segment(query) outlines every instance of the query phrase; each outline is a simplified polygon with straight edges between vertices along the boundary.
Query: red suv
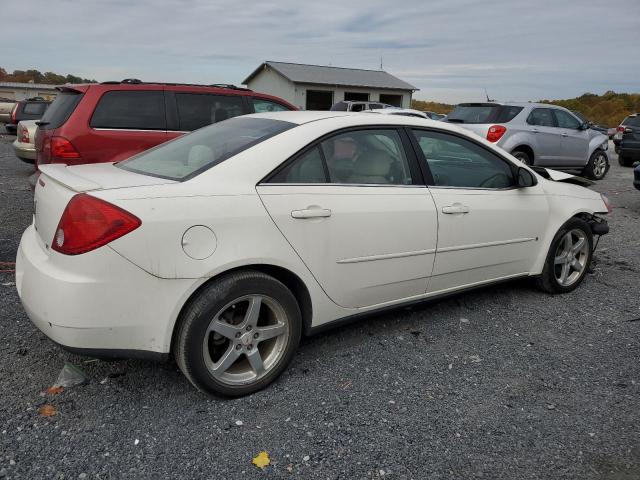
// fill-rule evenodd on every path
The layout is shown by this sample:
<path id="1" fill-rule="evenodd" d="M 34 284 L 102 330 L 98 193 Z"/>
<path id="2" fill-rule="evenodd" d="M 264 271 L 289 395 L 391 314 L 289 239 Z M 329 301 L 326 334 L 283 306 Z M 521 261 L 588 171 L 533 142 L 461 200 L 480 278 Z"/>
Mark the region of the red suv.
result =
<path id="1" fill-rule="evenodd" d="M 40 121 L 35 138 L 37 154 L 37 164 L 54 163 L 77 164 L 119 161 L 188 132 L 228 118 L 251 113 L 286 110 L 297 110 L 294 106 L 279 98 L 228 85 L 202 85 L 146 83 L 133 79 L 127 79 L 120 82 L 106 82 L 99 84 L 67 85 L 59 87 L 60 92 Z"/>

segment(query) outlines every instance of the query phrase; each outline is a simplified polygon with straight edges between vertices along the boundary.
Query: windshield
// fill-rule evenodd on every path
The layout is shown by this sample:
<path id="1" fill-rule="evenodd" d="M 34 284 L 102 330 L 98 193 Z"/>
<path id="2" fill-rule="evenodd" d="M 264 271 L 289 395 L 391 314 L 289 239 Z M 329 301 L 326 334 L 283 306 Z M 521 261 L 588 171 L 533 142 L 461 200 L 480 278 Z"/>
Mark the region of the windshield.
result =
<path id="1" fill-rule="evenodd" d="M 447 121 L 454 123 L 483 124 L 488 123 L 505 123 L 511 121 L 524 107 L 493 104 L 459 104 L 449 115 Z"/>
<path id="2" fill-rule="evenodd" d="M 61 91 L 56 97 L 51 105 L 45 112 L 39 124 L 43 129 L 55 129 L 61 127 L 67 120 L 75 109 L 83 96 L 82 93 L 75 91 Z"/>
<path id="3" fill-rule="evenodd" d="M 295 126 L 293 123 L 265 118 L 258 118 L 236 117 L 203 128 L 167 143 L 146 151 L 117 164 L 117 167 L 134 172 L 157 177 L 180 181 L 187 180 L 253 146 L 266 140 Z"/>

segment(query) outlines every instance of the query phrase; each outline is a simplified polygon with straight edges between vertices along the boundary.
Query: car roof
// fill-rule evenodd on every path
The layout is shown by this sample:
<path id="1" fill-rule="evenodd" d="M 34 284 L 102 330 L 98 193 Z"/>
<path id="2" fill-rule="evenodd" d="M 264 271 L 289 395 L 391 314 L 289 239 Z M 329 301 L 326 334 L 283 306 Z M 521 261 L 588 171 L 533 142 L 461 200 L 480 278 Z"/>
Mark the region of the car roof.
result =
<path id="1" fill-rule="evenodd" d="M 508 101 L 506 102 L 464 102 L 457 105 L 458 106 L 514 106 L 525 107 L 548 108 L 555 108 L 559 109 L 568 110 L 567 109 L 558 105 L 544 103 L 534 102 L 514 102 Z"/>
<path id="2" fill-rule="evenodd" d="M 421 116 L 425 116 L 426 112 L 419 111 L 419 110 L 403 108 L 395 107 L 391 107 L 391 108 L 368 110 L 367 113 L 395 114 L 407 113 L 420 115 Z"/>

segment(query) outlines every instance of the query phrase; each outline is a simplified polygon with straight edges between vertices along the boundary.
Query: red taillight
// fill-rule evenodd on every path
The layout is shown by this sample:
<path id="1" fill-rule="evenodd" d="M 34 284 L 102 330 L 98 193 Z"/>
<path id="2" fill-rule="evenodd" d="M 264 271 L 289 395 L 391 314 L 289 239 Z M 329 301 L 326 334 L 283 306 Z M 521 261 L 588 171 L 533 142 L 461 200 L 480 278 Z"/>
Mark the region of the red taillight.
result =
<path id="1" fill-rule="evenodd" d="M 625 127 L 622 125 L 621 125 L 617 127 L 617 131 L 622 132 L 624 131 Z"/>
<path id="2" fill-rule="evenodd" d="M 65 160 L 68 159 L 79 159 L 80 155 L 73 145 L 70 141 L 63 137 L 52 137 L 49 145 L 51 157 L 54 157 Z"/>
<path id="3" fill-rule="evenodd" d="M 507 128 L 502 125 L 492 125 L 489 129 L 487 133 L 487 140 L 491 142 L 497 142 L 503 136 L 507 129 Z"/>
<path id="4" fill-rule="evenodd" d="M 77 255 L 91 251 L 107 244 L 131 232 L 141 225 L 140 219 L 123 209 L 98 198 L 85 194 L 77 194 L 68 203 L 61 218 L 52 241 L 52 250 L 68 255 Z"/>
<path id="5" fill-rule="evenodd" d="M 20 142 L 25 143 L 29 143 L 29 134 L 28 129 L 23 126 L 20 126 Z"/>
<path id="6" fill-rule="evenodd" d="M 12 125 L 18 123 L 16 122 L 18 103 L 16 103 L 12 109 L 11 112 L 10 116 Z"/>

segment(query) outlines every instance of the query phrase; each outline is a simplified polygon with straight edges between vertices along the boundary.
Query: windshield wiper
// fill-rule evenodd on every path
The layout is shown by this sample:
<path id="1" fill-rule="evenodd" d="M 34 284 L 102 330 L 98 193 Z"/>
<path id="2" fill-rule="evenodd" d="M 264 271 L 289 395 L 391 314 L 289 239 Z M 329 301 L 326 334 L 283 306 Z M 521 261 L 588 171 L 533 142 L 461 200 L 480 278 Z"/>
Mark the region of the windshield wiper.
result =
<path id="1" fill-rule="evenodd" d="M 451 123 L 464 123 L 466 122 L 462 119 L 452 118 L 448 118 L 447 121 Z"/>

